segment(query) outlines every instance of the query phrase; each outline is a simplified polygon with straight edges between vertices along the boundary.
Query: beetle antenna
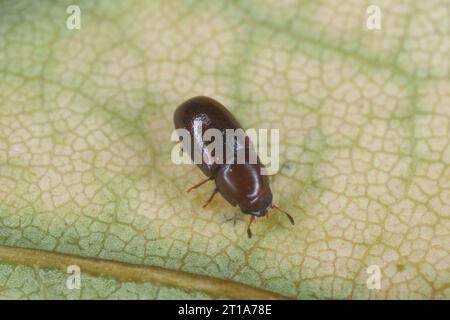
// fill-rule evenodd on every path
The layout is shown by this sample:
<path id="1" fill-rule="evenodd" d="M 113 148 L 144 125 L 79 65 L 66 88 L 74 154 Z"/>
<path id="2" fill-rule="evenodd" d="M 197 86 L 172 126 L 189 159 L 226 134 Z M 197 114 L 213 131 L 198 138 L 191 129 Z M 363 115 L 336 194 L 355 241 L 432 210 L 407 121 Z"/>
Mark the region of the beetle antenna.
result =
<path id="1" fill-rule="evenodd" d="M 272 209 L 273 208 L 283 213 L 287 216 L 290 221 L 292 225 L 295 225 L 295 222 L 292 216 L 288 213 L 275 205 L 272 205 Z"/>

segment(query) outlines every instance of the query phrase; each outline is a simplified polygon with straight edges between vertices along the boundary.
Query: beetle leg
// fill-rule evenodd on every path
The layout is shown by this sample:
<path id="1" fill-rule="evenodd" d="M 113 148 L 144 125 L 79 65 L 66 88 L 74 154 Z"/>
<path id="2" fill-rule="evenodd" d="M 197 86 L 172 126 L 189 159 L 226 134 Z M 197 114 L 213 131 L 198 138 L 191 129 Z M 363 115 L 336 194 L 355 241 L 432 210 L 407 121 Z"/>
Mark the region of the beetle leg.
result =
<path id="1" fill-rule="evenodd" d="M 189 192 L 199 187 L 205 183 L 211 180 L 213 180 L 213 178 L 209 177 L 211 178 L 205 179 L 207 180 L 202 181 L 199 183 L 193 186 L 186 190 L 186 192 Z"/>
<path id="2" fill-rule="evenodd" d="M 218 189 L 216 187 L 210 197 L 203 206 L 204 209 L 212 200 L 214 196 L 218 193 Z"/>
<path id="3" fill-rule="evenodd" d="M 247 228 L 247 232 L 248 238 L 252 238 L 252 233 L 250 228 L 253 222 L 254 224 L 255 220 L 255 216 L 252 215 L 250 218 L 249 224 L 248 224 Z"/>

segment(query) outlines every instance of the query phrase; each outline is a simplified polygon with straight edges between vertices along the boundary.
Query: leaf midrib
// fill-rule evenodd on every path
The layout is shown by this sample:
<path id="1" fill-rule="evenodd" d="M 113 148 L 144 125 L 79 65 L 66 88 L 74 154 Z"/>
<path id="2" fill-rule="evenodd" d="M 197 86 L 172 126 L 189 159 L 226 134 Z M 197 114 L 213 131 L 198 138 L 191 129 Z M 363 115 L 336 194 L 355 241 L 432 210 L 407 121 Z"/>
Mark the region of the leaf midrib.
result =
<path id="1" fill-rule="evenodd" d="M 230 280 L 221 279 L 208 276 L 162 268 L 157 266 L 141 265 L 103 259 L 92 257 L 84 257 L 58 252 L 51 252 L 45 250 L 15 247 L 0 245 L 0 261 L 17 265 L 24 265 L 42 268 L 52 268 L 62 270 L 65 272 L 68 266 L 75 265 L 79 266 L 82 274 L 86 274 L 109 278 L 124 282 L 128 281 L 135 282 L 153 282 L 172 287 L 176 287 L 188 291 L 198 291 L 206 293 L 216 298 L 225 297 L 232 299 L 288 299 L 288 297 L 269 291 L 257 288 Z"/>

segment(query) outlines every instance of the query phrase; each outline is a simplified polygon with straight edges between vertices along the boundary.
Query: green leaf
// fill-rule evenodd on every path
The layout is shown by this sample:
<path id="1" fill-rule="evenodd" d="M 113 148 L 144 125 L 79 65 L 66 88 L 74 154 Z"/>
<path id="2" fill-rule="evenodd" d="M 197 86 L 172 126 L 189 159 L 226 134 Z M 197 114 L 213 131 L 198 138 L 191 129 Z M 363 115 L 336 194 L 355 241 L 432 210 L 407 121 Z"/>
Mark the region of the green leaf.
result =
<path id="1" fill-rule="evenodd" d="M 81 29 L 66 29 L 67 7 L 73 1 L 0 1 L 0 298 L 8 298 L 302 298 L 450 298 L 450 116 L 449 7 L 445 0 L 418 2 L 381 2 L 382 30 L 367 30 L 366 1 L 319 1 L 77 1 L 81 11 Z M 210 184 L 188 194 L 184 190 L 204 178 L 195 166 L 177 166 L 170 161 L 173 111 L 181 102 L 195 95 L 208 95 L 227 105 L 246 128 L 280 128 L 281 172 L 270 180 L 276 204 L 294 215 L 296 226 L 291 226 L 285 217 L 274 214 L 253 226 L 254 238 L 247 239 L 243 215 L 235 226 L 226 220 L 239 212 L 218 196 L 207 209 L 200 208 L 214 187 Z M 78 265 L 81 270 L 81 288 L 69 290 L 66 285 L 68 265 Z M 381 289 L 369 289 L 367 267 L 377 265 L 381 272 Z"/>

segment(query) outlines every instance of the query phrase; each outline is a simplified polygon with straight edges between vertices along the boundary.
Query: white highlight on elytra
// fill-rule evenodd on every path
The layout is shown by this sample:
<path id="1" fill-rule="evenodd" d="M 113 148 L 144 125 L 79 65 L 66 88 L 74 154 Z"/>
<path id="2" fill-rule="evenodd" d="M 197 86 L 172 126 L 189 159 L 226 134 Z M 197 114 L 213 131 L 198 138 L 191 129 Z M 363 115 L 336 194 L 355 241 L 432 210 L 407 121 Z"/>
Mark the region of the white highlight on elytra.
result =
<path id="1" fill-rule="evenodd" d="M 81 287 L 81 270 L 79 266 L 77 265 L 71 265 L 67 267 L 67 272 L 69 275 L 66 282 L 66 287 L 70 290 L 75 290 L 73 289 L 79 290 Z"/>
<path id="2" fill-rule="evenodd" d="M 366 26 L 368 30 L 381 30 L 381 8 L 376 5 L 369 5 L 366 10 L 366 12 L 369 16 L 367 18 L 366 22 Z"/>
<path id="3" fill-rule="evenodd" d="M 226 129 L 224 134 L 218 129 L 208 129 L 203 133 L 201 122 L 197 121 L 193 125 L 194 130 L 192 139 L 189 131 L 183 128 L 174 130 L 171 135 L 171 141 L 181 141 L 172 148 L 171 159 L 174 164 L 231 164 L 235 163 L 240 164 L 256 164 L 259 156 L 262 164 L 266 167 L 261 167 L 261 175 L 273 175 L 277 173 L 279 169 L 279 129 L 249 129 L 245 131 L 242 129 Z M 205 144 L 205 150 L 200 149 Z"/>
<path id="4" fill-rule="evenodd" d="M 66 12 L 69 15 L 66 20 L 66 25 L 67 29 L 72 30 L 81 28 L 81 10 L 79 6 L 75 5 L 71 5 L 67 7 Z"/>

